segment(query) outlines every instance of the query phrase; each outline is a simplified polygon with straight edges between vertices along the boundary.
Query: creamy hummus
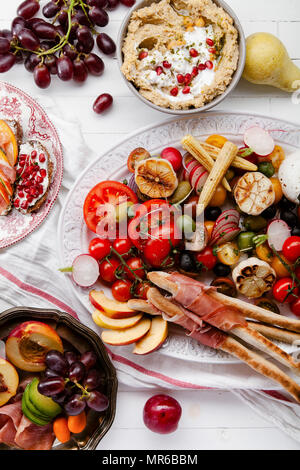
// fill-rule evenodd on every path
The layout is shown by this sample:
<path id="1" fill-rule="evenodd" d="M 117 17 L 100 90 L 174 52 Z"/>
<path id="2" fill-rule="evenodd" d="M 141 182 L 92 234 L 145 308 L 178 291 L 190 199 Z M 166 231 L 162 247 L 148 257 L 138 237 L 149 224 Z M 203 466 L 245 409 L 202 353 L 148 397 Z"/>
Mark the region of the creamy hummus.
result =
<path id="1" fill-rule="evenodd" d="M 133 83 L 141 95 L 155 104 L 164 108 L 179 109 L 199 108 L 224 92 L 231 81 L 237 66 L 239 54 L 238 41 L 238 32 L 233 25 L 233 20 L 223 9 L 219 7 L 211 0 L 163 0 L 135 11 L 132 15 L 122 49 L 124 59 L 122 67 L 122 71 L 126 78 Z"/>

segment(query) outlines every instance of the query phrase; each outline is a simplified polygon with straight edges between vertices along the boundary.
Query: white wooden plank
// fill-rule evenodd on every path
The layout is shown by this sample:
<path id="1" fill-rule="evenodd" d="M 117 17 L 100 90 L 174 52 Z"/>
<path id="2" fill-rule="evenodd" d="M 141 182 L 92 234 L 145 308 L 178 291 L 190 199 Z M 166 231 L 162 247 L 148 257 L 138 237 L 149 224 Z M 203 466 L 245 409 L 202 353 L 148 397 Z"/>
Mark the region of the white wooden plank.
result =
<path id="1" fill-rule="evenodd" d="M 296 59 L 300 59 L 300 22 L 279 22 L 278 27 L 279 37 L 284 43 L 287 48 L 289 54 L 291 58 Z"/>
<path id="2" fill-rule="evenodd" d="M 239 0 L 226 0 L 227 4 L 232 7 L 232 8 L 240 19 L 258 21 L 263 19 L 266 21 L 272 20 L 291 21 L 299 21 L 300 17 L 299 0 L 276 0 L 278 1 L 270 0 L 253 0 L 249 1 Z"/>

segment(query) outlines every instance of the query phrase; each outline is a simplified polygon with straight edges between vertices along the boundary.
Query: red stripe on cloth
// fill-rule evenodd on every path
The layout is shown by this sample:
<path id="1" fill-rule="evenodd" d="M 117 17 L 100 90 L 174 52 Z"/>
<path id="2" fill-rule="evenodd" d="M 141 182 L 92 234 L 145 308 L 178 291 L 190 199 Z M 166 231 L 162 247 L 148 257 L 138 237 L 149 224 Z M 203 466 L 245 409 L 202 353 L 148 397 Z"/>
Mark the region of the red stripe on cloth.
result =
<path id="1" fill-rule="evenodd" d="M 65 311 L 74 317 L 78 319 L 78 317 L 75 311 L 63 302 L 58 299 L 50 294 L 20 280 L 15 276 L 0 266 L 0 274 L 8 280 L 16 285 L 21 289 L 30 293 L 38 296 L 43 298 L 47 300 L 61 309 Z"/>
<path id="2" fill-rule="evenodd" d="M 273 398 L 283 401 L 285 401 L 291 403 L 298 404 L 299 406 L 299 403 L 297 403 L 292 400 L 291 400 L 278 391 L 276 390 L 260 390 L 264 393 L 272 397 Z"/>

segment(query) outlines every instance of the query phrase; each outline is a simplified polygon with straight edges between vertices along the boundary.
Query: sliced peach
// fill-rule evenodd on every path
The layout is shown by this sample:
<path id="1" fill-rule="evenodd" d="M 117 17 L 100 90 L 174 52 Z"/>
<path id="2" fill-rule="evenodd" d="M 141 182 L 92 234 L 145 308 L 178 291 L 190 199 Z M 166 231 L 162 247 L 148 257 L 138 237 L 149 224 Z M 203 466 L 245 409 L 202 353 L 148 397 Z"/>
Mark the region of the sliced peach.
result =
<path id="1" fill-rule="evenodd" d="M 2 120 L 0 120 L 0 146 L 3 150 L 11 166 L 15 166 L 18 156 L 18 146 L 16 138 L 12 130 L 6 122 Z"/>
<path id="2" fill-rule="evenodd" d="M 33 321 L 28 321 L 17 326 L 10 334 L 6 342 L 6 355 L 10 362 L 20 369 L 25 371 L 36 372 L 42 371 L 46 368 L 45 361 L 45 356 L 49 350 L 57 350 L 63 353 L 63 346 L 60 338 L 54 329 L 45 323 Z"/>
<path id="3" fill-rule="evenodd" d="M 13 195 L 13 189 L 9 181 L 5 175 L 0 168 L 0 182 L 5 189 L 7 193 L 11 196 Z"/>
<path id="4" fill-rule="evenodd" d="M 4 359 L 0 357 L 0 406 L 2 406 L 9 401 L 9 399 L 15 395 L 19 384 L 19 377 L 17 372 L 14 366 Z"/>
<path id="5" fill-rule="evenodd" d="M 6 155 L 2 149 L 0 149 L 0 160 L 4 160 L 6 163 L 10 163 L 9 162 L 7 158 Z"/>
<path id="6" fill-rule="evenodd" d="M 101 337 L 103 342 L 111 345 L 118 346 L 126 345 L 131 344 L 141 339 L 149 330 L 151 326 L 151 320 L 147 318 L 143 318 L 145 319 L 140 320 L 136 325 L 130 328 L 117 330 L 106 330 L 102 332 Z"/>
<path id="7" fill-rule="evenodd" d="M 143 314 L 141 313 L 134 315 L 134 316 L 122 319 L 114 319 L 105 315 L 104 313 L 96 309 L 92 315 L 92 317 L 95 323 L 99 326 L 103 328 L 116 330 L 121 329 L 129 328 L 133 326 L 139 322 L 143 316 Z"/>
<path id="8" fill-rule="evenodd" d="M 135 315 L 137 312 L 129 308 L 127 302 L 120 302 L 109 298 L 105 295 L 103 291 L 92 290 L 89 294 L 89 298 L 93 306 L 102 311 L 106 313 L 104 314 L 114 319 L 118 319 L 127 318 Z"/>
<path id="9" fill-rule="evenodd" d="M 144 337 L 137 342 L 133 350 L 133 353 L 139 355 L 145 355 L 150 353 L 158 349 L 163 343 L 167 337 L 168 333 L 168 325 L 166 320 L 159 316 L 152 318 L 152 320 L 150 329 Z"/>

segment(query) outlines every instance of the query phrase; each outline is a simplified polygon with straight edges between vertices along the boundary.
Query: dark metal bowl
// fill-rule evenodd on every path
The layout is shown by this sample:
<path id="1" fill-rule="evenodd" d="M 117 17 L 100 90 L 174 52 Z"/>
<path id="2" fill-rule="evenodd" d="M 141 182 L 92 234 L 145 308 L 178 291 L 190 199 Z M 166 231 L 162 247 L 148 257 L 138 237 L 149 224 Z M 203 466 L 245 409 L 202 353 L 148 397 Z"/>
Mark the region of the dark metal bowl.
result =
<path id="1" fill-rule="evenodd" d="M 88 350 L 94 350 L 98 357 L 98 361 L 101 366 L 105 376 L 106 388 L 105 392 L 109 399 L 109 407 L 102 414 L 89 409 L 87 415 L 87 425 L 83 432 L 79 434 L 73 435 L 69 442 L 53 446 L 52 450 L 91 450 L 95 449 L 100 441 L 109 430 L 114 420 L 116 408 L 116 397 L 118 384 L 115 369 L 107 353 L 104 345 L 98 335 L 92 330 L 68 314 L 60 311 L 49 309 L 42 309 L 27 307 L 20 307 L 7 310 L 0 314 L 0 339 L 4 340 L 15 327 L 22 322 L 35 320 L 44 322 L 54 328 L 65 343 L 71 345 L 81 353 Z M 13 450 L 15 448 L 0 444 L 0 450 Z"/>

